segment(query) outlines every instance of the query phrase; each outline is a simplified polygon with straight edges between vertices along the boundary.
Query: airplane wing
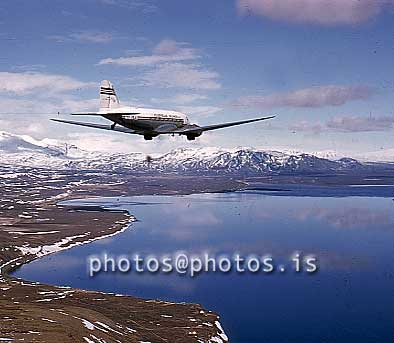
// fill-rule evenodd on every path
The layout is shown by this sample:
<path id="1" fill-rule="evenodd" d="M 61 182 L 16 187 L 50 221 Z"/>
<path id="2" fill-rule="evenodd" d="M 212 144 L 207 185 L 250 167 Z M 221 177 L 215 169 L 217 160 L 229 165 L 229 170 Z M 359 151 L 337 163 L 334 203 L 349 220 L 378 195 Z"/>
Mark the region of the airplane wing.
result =
<path id="1" fill-rule="evenodd" d="M 135 131 L 121 126 L 116 126 L 113 128 L 109 125 L 100 124 L 88 123 L 72 121 L 63 120 L 59 119 L 50 119 L 53 121 L 58 122 L 75 125 L 86 127 L 101 129 L 126 133 L 131 134 L 137 134 L 139 133 Z"/>
<path id="2" fill-rule="evenodd" d="M 234 122 L 225 123 L 212 125 L 204 126 L 197 126 L 197 125 L 187 128 L 171 132 L 172 133 L 186 134 L 195 133 L 201 133 L 205 131 L 215 130 L 217 129 L 240 125 L 254 122 L 266 120 L 274 118 L 276 116 L 269 116 L 267 117 L 258 118 Z"/>

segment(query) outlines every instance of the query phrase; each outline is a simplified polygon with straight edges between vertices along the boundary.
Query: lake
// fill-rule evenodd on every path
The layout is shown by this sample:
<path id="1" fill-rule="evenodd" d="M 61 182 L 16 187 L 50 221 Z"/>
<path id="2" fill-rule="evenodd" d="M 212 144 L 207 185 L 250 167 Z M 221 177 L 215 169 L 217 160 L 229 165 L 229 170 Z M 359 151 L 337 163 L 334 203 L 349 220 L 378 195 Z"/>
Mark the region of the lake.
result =
<path id="1" fill-rule="evenodd" d="M 394 342 L 394 203 L 391 198 L 358 196 L 344 197 L 295 196 L 283 194 L 275 196 L 261 190 L 231 193 L 178 196 L 151 196 L 108 198 L 67 202 L 71 204 L 95 205 L 99 203 L 105 207 L 126 209 L 138 219 L 129 228 L 119 235 L 52 255 L 23 266 L 13 276 L 46 283 L 174 301 L 200 303 L 206 308 L 220 314 L 223 327 L 231 342 L 239 343 L 286 342 Z M 155 273 L 102 273 L 90 278 L 87 272 L 87 259 L 91 254 L 128 255 L 171 254 L 177 251 L 195 254 L 206 252 L 218 255 L 251 254 L 272 256 L 274 260 L 287 265 L 294 252 L 316 256 L 319 270 L 313 273 L 275 270 L 271 273 L 201 273 L 193 278 L 187 275 Z"/>

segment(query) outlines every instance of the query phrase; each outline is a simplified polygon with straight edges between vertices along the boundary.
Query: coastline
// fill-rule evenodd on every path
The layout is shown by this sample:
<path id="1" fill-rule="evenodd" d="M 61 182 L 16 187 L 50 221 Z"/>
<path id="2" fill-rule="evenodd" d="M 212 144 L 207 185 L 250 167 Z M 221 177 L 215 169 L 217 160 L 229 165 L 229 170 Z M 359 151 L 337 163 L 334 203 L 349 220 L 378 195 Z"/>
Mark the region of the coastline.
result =
<path id="1" fill-rule="evenodd" d="M 34 180 L 18 184 L 25 184 L 31 192 L 24 192 L 24 196 L 7 196 L 7 189 L 19 186 L 13 178 L 4 183 L 2 199 L 0 203 L 0 319 L 0 339 L 6 341 L 52 342 L 56 340 L 62 342 L 215 342 L 217 343 L 229 341 L 220 324 L 218 315 L 201 307 L 197 304 L 181 304 L 151 299 L 143 299 L 127 296 L 47 285 L 14 278 L 8 274 L 23 264 L 62 250 L 119 234 L 128 228 L 135 218 L 129 214 L 109 211 L 89 212 L 68 211 L 66 207 L 56 205 L 59 201 L 88 197 L 130 195 L 130 186 L 135 180 L 131 179 L 130 183 L 116 183 L 112 174 L 110 183 L 105 180 L 96 180 L 96 184 L 89 183 L 84 185 L 73 183 L 73 176 L 70 181 L 63 177 L 61 186 L 57 185 L 56 190 L 40 186 L 32 188 L 32 184 L 37 182 L 37 172 L 23 176 Z M 194 189 L 187 191 L 191 180 L 186 177 L 183 192 L 177 192 L 169 186 L 163 191 L 163 178 L 159 181 L 160 189 L 151 190 L 141 189 L 134 195 L 151 194 L 188 194 L 196 192 L 221 191 L 225 190 L 215 179 L 210 186 L 205 180 L 201 189 L 196 189 L 196 182 L 192 183 Z M 41 177 L 39 183 L 50 181 L 50 172 L 46 177 Z M 237 188 L 241 185 L 235 183 L 231 185 Z M 183 183 L 177 177 L 176 184 Z M 152 183 L 150 177 L 146 184 Z M 29 195 L 35 195 L 32 201 Z M 139 184 L 144 179 L 139 177 Z"/>

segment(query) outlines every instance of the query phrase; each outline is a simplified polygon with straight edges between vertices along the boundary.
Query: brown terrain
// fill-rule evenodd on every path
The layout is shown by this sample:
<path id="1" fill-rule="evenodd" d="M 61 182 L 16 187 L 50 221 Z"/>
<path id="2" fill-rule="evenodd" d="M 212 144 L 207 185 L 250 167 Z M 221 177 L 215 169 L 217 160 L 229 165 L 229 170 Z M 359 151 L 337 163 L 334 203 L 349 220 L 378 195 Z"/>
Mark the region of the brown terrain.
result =
<path id="1" fill-rule="evenodd" d="M 92 212 L 74 211 L 56 204 L 61 200 L 90 197 L 153 194 L 186 194 L 200 192 L 213 192 L 241 188 L 241 184 L 235 181 L 210 178 L 163 176 L 153 177 L 96 173 L 76 171 L 58 172 L 30 168 L 10 169 L 1 166 L 0 172 L 0 341 L 19 342 L 86 342 L 90 343 L 131 342 L 228 342 L 218 320 L 218 315 L 195 304 L 179 304 L 156 300 L 148 300 L 127 296 L 46 285 L 14 278 L 8 274 L 20 265 L 54 252 L 117 234 L 128 227 L 134 218 L 128 213 L 104 211 Z"/>

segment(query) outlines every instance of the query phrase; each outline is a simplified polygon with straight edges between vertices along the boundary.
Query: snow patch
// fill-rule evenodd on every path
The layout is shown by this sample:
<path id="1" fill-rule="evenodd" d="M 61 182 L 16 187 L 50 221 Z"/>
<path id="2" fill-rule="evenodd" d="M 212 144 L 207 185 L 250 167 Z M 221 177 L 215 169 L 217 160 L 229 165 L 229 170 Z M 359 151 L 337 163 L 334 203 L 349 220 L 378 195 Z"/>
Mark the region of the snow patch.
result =
<path id="1" fill-rule="evenodd" d="M 95 329 L 95 325 L 90 322 L 89 321 L 85 319 L 81 319 L 82 322 L 85 327 L 90 330 L 94 330 Z"/>

